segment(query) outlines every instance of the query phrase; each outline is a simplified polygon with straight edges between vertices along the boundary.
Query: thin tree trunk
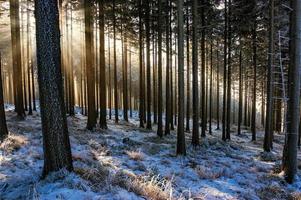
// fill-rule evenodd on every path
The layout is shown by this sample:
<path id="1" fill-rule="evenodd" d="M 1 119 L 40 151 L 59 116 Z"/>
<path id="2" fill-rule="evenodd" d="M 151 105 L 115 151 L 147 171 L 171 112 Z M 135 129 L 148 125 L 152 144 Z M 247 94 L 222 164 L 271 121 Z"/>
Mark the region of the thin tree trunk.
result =
<path id="1" fill-rule="evenodd" d="M 190 40 L 189 19 L 189 7 L 187 4 L 186 13 L 186 55 L 187 53 L 186 63 L 187 71 L 186 69 L 187 80 L 186 85 L 187 89 L 186 110 L 186 131 L 189 132 L 190 130 L 190 45 L 189 38 Z"/>
<path id="2" fill-rule="evenodd" d="M 184 70 L 184 27 L 183 0 L 177 0 L 178 23 L 178 81 L 179 79 L 178 88 L 178 111 L 177 142 L 177 155 L 186 155 L 185 135 L 184 130 L 184 106 L 185 108 L 184 101 Z"/>
<path id="3" fill-rule="evenodd" d="M 145 18 L 146 22 L 146 61 L 147 75 L 146 73 L 147 79 L 147 119 L 147 129 L 151 129 L 152 128 L 151 115 L 151 69 L 150 50 L 150 13 L 150 4 L 149 0 L 146 0 L 146 14 Z"/>
<path id="4" fill-rule="evenodd" d="M 115 121 L 117 124 L 119 120 L 118 115 L 118 94 L 117 77 L 117 63 L 116 46 L 116 10 L 115 12 L 116 6 L 116 2 L 117 1 L 113 0 L 113 26 L 114 48 L 113 46 L 114 50 L 114 99 L 115 117 Z"/>
<path id="5" fill-rule="evenodd" d="M 198 0 L 193 0 L 192 9 L 192 13 L 193 17 L 192 22 L 192 64 L 193 84 L 193 101 L 192 105 L 193 109 L 193 121 L 192 140 L 192 145 L 194 146 L 198 146 L 200 142 L 199 141 L 199 109 L 198 82 Z"/>
<path id="6" fill-rule="evenodd" d="M 166 3 L 166 91 L 165 89 L 166 95 L 166 102 L 165 125 L 165 135 L 169 135 L 170 133 L 170 124 L 173 119 L 171 115 L 171 111 L 170 92 L 170 31 L 169 33 L 170 29 L 169 14 L 170 16 L 169 0 L 167 0 Z"/>
<path id="7" fill-rule="evenodd" d="M 257 40 L 257 36 L 256 32 L 257 26 L 256 22 L 254 22 L 253 33 L 252 32 L 253 48 L 253 77 L 254 75 L 253 82 L 253 91 L 252 108 L 252 118 L 251 127 L 252 137 L 252 141 L 255 141 L 256 139 L 256 95 L 257 77 Z"/>
<path id="8" fill-rule="evenodd" d="M 162 0 L 158 0 L 158 126 L 157 135 L 160 137 L 164 136 L 163 135 L 163 131 L 162 112 L 162 19 L 161 21 L 162 15 Z"/>
<path id="9" fill-rule="evenodd" d="M 243 95 L 242 84 L 243 86 L 242 77 L 242 44 L 239 45 L 241 45 L 240 49 L 239 58 L 239 101 L 238 118 L 238 135 L 242 134 L 241 133 L 241 129 L 242 115 L 242 99 Z"/>
<path id="10" fill-rule="evenodd" d="M 4 105 L 3 89 L 2 82 L 2 62 L 1 51 L 0 54 L 0 143 L 7 137 L 8 133 L 6 122 L 5 110 Z"/>
<path id="11" fill-rule="evenodd" d="M 99 120 L 100 128 L 105 129 L 107 129 L 106 114 L 107 104 L 106 99 L 107 101 L 106 81 L 106 75 L 105 56 L 105 36 L 104 29 L 105 25 L 104 14 L 104 0 L 100 0 L 99 3 L 99 52 L 100 76 L 99 84 L 100 84 L 100 111 L 100 118 Z"/>

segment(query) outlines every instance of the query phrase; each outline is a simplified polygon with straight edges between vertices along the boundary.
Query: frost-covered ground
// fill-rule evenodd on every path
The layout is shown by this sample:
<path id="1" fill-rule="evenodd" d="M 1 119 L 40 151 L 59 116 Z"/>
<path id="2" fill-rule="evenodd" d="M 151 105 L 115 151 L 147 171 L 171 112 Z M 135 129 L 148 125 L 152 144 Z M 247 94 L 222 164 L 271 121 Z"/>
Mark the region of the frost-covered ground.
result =
<path id="1" fill-rule="evenodd" d="M 43 155 L 40 117 L 37 112 L 32 116 L 27 116 L 26 120 L 20 122 L 16 119 L 11 107 L 7 107 L 7 117 L 10 135 L 0 146 L 0 199 L 89 199 L 173 199 L 248 199 L 252 200 L 261 199 L 296 199 L 301 197 L 301 179 L 292 185 L 287 185 L 284 181 L 280 169 L 281 154 L 283 143 L 283 135 L 276 135 L 273 153 L 266 155 L 262 154 L 262 133 L 258 133 L 258 142 L 251 142 L 251 134 L 246 131 L 239 137 L 233 131 L 231 143 L 221 141 L 221 132 L 217 131 L 203 139 L 199 148 L 195 149 L 190 146 L 191 134 L 187 132 L 187 157 L 175 157 L 176 132 L 161 139 L 157 137 L 155 131 L 148 131 L 138 128 L 136 120 L 132 119 L 130 123 L 120 122 L 117 126 L 113 121 L 109 121 L 109 129 L 105 131 L 97 129 L 93 132 L 85 130 L 86 117 L 79 115 L 68 118 L 70 136 L 74 165 L 74 173 L 69 173 L 63 170 L 57 173 L 53 173 L 44 180 L 40 180 L 43 163 Z"/>

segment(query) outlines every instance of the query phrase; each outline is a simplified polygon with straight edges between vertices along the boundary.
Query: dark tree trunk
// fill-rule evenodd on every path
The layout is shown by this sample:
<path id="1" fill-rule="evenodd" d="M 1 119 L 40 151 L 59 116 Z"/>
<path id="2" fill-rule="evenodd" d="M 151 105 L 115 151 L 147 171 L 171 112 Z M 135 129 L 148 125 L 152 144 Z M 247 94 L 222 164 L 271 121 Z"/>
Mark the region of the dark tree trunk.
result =
<path id="1" fill-rule="evenodd" d="M 226 141 L 226 120 L 227 104 L 226 100 L 227 94 L 227 56 L 228 44 L 227 46 L 228 40 L 227 42 L 228 36 L 227 38 L 228 30 L 228 19 L 227 4 L 227 0 L 225 0 L 225 6 L 224 11 L 225 15 L 224 24 L 225 22 L 224 37 L 224 62 L 223 87 L 223 104 L 222 123 L 222 140 Z"/>
<path id="2" fill-rule="evenodd" d="M 192 104 L 193 110 L 193 120 L 192 141 L 192 145 L 194 146 L 198 146 L 199 144 L 199 106 L 198 85 L 198 0 L 193 0 L 192 11 L 193 18 L 192 21 L 192 49 L 192 63 L 193 83 L 193 100 Z"/>
<path id="3" fill-rule="evenodd" d="M 184 27 L 183 0 L 177 0 L 178 25 L 178 81 L 179 79 L 178 88 L 178 111 L 177 142 L 177 155 L 186 155 L 185 135 L 184 128 L 184 114 L 185 116 L 184 109 L 184 101 L 185 97 L 184 92 Z"/>
<path id="4" fill-rule="evenodd" d="M 93 63 L 93 37 L 92 8 L 92 4 L 91 0 L 86 0 L 84 1 L 85 17 L 85 30 L 86 52 L 86 72 L 87 80 L 88 102 L 88 114 L 87 129 L 90 130 L 94 129 L 96 125 L 96 118 L 95 97 L 95 69 Z"/>
<path id="5" fill-rule="evenodd" d="M 209 101 L 209 134 L 212 134 L 212 105 L 213 97 L 212 99 L 213 83 L 213 47 L 212 45 L 213 41 L 211 41 L 210 48 L 210 84 Z"/>
<path id="6" fill-rule="evenodd" d="M 242 77 L 242 44 L 240 44 L 241 48 L 240 46 L 239 61 L 239 101 L 238 118 L 238 125 L 237 134 L 240 135 L 241 133 L 242 114 L 242 101 L 243 93 L 242 84 L 243 86 Z"/>
<path id="7" fill-rule="evenodd" d="M 150 50 L 150 37 L 151 39 L 150 32 L 150 4 L 149 0 L 146 0 L 146 14 L 145 18 L 146 22 L 146 59 L 147 77 L 147 117 L 147 129 L 151 129 L 152 128 L 151 115 L 151 69 Z"/>
<path id="8" fill-rule="evenodd" d="M 202 94 L 201 99 L 202 106 L 201 104 L 202 110 L 202 122 L 201 137 L 205 137 L 206 135 L 206 128 L 207 124 L 206 113 L 206 107 L 205 103 L 206 101 L 206 97 L 205 92 L 206 94 L 205 75 L 206 68 L 205 61 L 205 11 L 204 7 L 205 5 L 205 1 L 203 0 L 200 2 L 202 3 L 201 10 L 201 27 L 202 25 L 201 32 L 201 73 L 201 88 Z"/>
<path id="9" fill-rule="evenodd" d="M 114 99 L 115 117 L 115 121 L 117 124 L 119 120 L 118 115 L 119 114 L 118 111 L 118 94 L 117 77 L 117 63 L 116 46 L 116 15 L 115 11 L 116 7 L 116 3 L 115 0 L 113 0 L 113 24 L 114 46 Z"/>
<path id="10" fill-rule="evenodd" d="M 189 16 L 189 7 L 187 3 L 186 14 L 186 55 L 187 53 L 186 63 L 187 71 L 186 69 L 187 77 L 187 81 L 186 85 L 187 89 L 186 110 L 186 131 L 189 132 L 190 130 L 190 44 L 189 39 L 190 41 L 190 37 Z"/>
<path id="11" fill-rule="evenodd" d="M 232 32 L 231 25 L 231 9 L 232 3 L 231 5 L 231 0 L 229 0 L 228 3 L 228 26 L 227 24 L 228 30 L 228 35 L 227 33 L 228 39 L 228 63 L 227 80 L 227 105 L 226 128 L 226 139 L 229 140 L 231 139 L 230 135 L 231 129 L 231 98 L 232 100 L 231 91 L 231 84 L 232 76 L 231 63 L 232 59 L 231 54 L 232 48 L 231 50 L 232 40 L 232 35 L 231 30 Z"/>
<path id="12" fill-rule="evenodd" d="M 169 14 L 170 16 L 169 7 L 169 0 L 167 0 L 166 3 L 166 91 L 165 89 L 166 95 L 166 104 L 165 130 L 165 135 L 171 134 L 170 133 L 170 126 L 171 122 L 173 119 L 171 115 L 171 111 L 170 94 L 170 29 Z"/>
<path id="13" fill-rule="evenodd" d="M 158 126 L 157 135 L 162 138 L 163 134 L 162 109 L 162 29 L 162 19 L 161 21 L 162 15 L 162 0 L 158 0 Z"/>
<path id="14" fill-rule="evenodd" d="M 255 141 L 256 139 L 256 94 L 257 76 L 257 35 L 256 31 L 257 27 L 257 23 L 255 22 L 254 21 L 253 34 L 252 32 L 253 52 L 253 87 L 253 91 L 252 108 L 252 118 L 251 127 L 252 137 L 252 141 Z"/>
<path id="15" fill-rule="evenodd" d="M 2 62 L 1 51 L 0 54 L 0 143 L 7 137 L 8 133 L 6 122 L 5 110 L 4 105 L 3 89 L 2 82 Z"/>
<path id="16" fill-rule="evenodd" d="M 35 0 L 36 35 L 37 49 L 38 72 L 41 110 L 44 156 L 44 162 L 43 177 L 47 176 L 50 172 L 59 170 L 64 168 L 70 171 L 73 170 L 70 144 L 69 140 L 66 116 L 62 83 L 61 64 L 59 18 L 58 5 L 57 0 Z"/>
<path id="17" fill-rule="evenodd" d="M 292 183 L 297 172 L 298 161 L 297 158 L 297 150 L 298 134 L 300 115 L 300 74 L 301 64 L 300 60 L 301 42 L 301 4 L 300 0 L 292 0 L 290 7 L 295 9 L 291 10 L 290 19 L 290 45 L 289 49 L 290 59 L 288 87 L 289 87 L 288 100 L 289 98 L 288 104 L 287 127 L 287 131 L 285 140 L 285 144 L 283 152 L 283 169 L 285 173 L 285 179 L 288 183 Z"/>
<path id="18" fill-rule="evenodd" d="M 27 0 L 26 4 L 27 10 L 27 70 L 28 88 L 29 106 L 28 115 L 32 115 L 32 103 L 31 80 L 30 75 L 31 77 L 31 62 L 33 62 L 30 55 L 30 39 L 31 35 L 30 28 L 30 15 L 29 4 L 29 0 Z"/>
<path id="19" fill-rule="evenodd" d="M 217 43 L 216 58 L 216 63 L 217 67 L 216 65 L 217 71 L 216 69 L 217 77 L 217 88 L 216 93 L 217 91 L 216 98 L 216 112 L 217 128 L 215 129 L 219 130 L 220 128 L 220 74 L 219 57 L 219 43 Z"/>
<path id="20" fill-rule="evenodd" d="M 100 46 L 99 50 L 99 54 L 100 60 L 99 59 L 100 69 L 100 78 L 99 82 L 100 86 L 100 113 L 100 118 L 99 120 L 100 128 L 105 129 L 107 129 L 106 114 L 107 104 L 106 99 L 107 101 L 106 81 L 106 75 L 105 56 L 105 39 L 104 28 L 105 24 L 104 19 L 104 0 L 100 0 L 99 3 L 99 35 L 100 41 L 99 46 Z"/>
<path id="21" fill-rule="evenodd" d="M 143 33 L 142 14 L 142 0 L 139 0 L 139 71 L 140 75 L 139 80 L 139 90 L 140 96 L 139 105 L 139 109 L 140 127 L 143 128 L 144 126 L 144 89 L 144 85 L 143 80 L 144 82 L 143 75 L 143 37 Z"/>

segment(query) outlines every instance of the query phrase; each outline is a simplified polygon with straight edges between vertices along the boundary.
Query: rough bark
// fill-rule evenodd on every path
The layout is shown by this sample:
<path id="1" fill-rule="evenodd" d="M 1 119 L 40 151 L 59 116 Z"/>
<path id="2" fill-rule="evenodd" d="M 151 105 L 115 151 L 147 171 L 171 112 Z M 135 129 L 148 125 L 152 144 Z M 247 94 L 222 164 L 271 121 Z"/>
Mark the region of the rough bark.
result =
<path id="1" fill-rule="evenodd" d="M 61 63 L 59 19 L 58 4 L 57 0 L 35 0 L 36 35 L 37 49 L 38 75 L 40 98 L 43 137 L 44 159 L 43 178 L 51 172 L 65 168 L 70 171 L 73 170 L 70 144 L 69 140 L 66 116 L 63 91 L 61 68 Z"/>

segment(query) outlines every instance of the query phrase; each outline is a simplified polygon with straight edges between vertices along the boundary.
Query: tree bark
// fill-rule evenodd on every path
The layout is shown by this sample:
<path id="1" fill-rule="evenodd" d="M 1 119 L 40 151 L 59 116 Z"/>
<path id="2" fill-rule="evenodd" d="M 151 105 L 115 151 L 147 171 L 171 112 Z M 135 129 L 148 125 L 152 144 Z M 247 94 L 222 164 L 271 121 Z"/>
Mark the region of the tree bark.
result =
<path id="1" fill-rule="evenodd" d="M 178 81 L 179 79 L 178 88 L 178 114 L 177 135 L 177 155 L 186 155 L 185 135 L 184 130 L 184 98 L 184 66 L 184 27 L 183 0 L 177 0 L 178 23 Z"/>
<path id="2" fill-rule="evenodd" d="M 297 156 L 298 128 L 299 130 L 300 104 L 300 74 L 301 64 L 300 60 L 301 50 L 301 2 L 298 0 L 291 0 L 291 4 L 290 7 L 294 9 L 291 10 L 290 19 L 290 43 L 289 52 L 290 56 L 289 73 L 289 77 L 288 84 L 289 90 L 288 97 L 289 101 L 288 102 L 287 129 L 283 154 L 283 169 L 285 173 L 285 179 L 288 183 L 292 183 L 297 172 L 297 167 L 298 163 Z"/>
<path id="3" fill-rule="evenodd" d="M 193 17 L 192 22 L 192 63 L 193 83 L 193 101 L 192 105 L 193 109 L 193 121 L 192 140 L 192 145 L 194 146 L 198 146 L 199 144 L 199 106 L 198 83 L 198 33 L 198 0 L 193 0 L 192 9 L 192 13 Z"/>
<path id="4" fill-rule="evenodd" d="M 66 116 L 62 82 L 61 63 L 59 19 L 58 4 L 57 0 L 35 0 L 36 35 L 37 49 L 38 72 L 42 125 L 43 139 L 44 159 L 43 177 L 47 176 L 50 172 L 59 170 L 64 168 L 70 171 L 73 170 L 70 144 L 69 140 Z"/>
<path id="5" fill-rule="evenodd" d="M 8 133 L 6 122 L 5 110 L 4 105 L 3 86 L 2 85 L 2 62 L 1 51 L 0 54 L 0 143 L 7 137 Z"/>

